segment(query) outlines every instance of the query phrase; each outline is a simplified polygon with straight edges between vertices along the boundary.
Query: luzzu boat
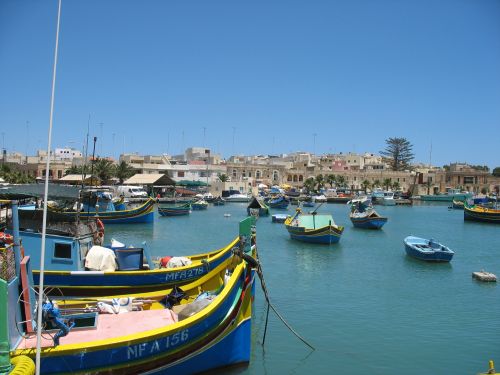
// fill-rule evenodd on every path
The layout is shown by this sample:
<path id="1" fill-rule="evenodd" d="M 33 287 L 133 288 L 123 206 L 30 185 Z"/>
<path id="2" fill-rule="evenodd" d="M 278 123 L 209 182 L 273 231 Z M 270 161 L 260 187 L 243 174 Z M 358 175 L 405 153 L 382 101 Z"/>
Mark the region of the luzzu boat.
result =
<path id="1" fill-rule="evenodd" d="M 319 214 L 315 212 L 308 214 L 303 214 L 300 208 L 297 208 L 296 213 L 288 218 L 287 219 L 284 224 L 292 239 L 305 242 L 327 244 L 338 243 L 345 227 L 336 225 L 331 215 L 329 214 Z"/>
<path id="2" fill-rule="evenodd" d="M 465 202 L 464 209 L 464 221 L 474 221 L 494 223 L 500 224 L 500 209 L 496 208 L 485 207 L 480 205 L 470 205 Z M 497 208 L 497 205 L 493 206 Z"/>
<path id="3" fill-rule="evenodd" d="M 239 257 L 218 266 L 209 274 L 179 289 L 95 299 L 45 300 L 39 370 L 41 374 L 74 373 L 80 374 L 169 373 L 181 374 L 201 372 L 239 363 L 249 363 L 250 357 L 253 269 Z M 20 252 L 10 245 L 0 250 L 0 254 L 5 262 L 0 274 L 0 319 L 1 361 L 15 363 L 28 357 L 34 359 L 36 355 L 35 309 L 37 297 L 30 282 L 30 258 L 25 256 L 19 264 L 14 259 L 20 258 Z"/>
<path id="4" fill-rule="evenodd" d="M 352 223 L 353 223 L 354 227 L 366 229 L 380 229 L 388 221 L 387 217 L 382 217 L 374 210 L 370 200 L 365 197 L 359 199 L 354 199 L 349 202 L 351 205 L 351 211 L 349 216 Z"/>
<path id="5" fill-rule="evenodd" d="M 146 291 L 162 289 L 170 286 L 188 283 L 206 274 L 233 256 L 233 249 L 240 240 L 238 236 L 226 246 L 215 251 L 183 257 L 183 265 L 173 268 L 169 267 L 169 262 L 165 262 L 166 268 L 159 268 L 162 264 L 156 263 L 145 244 L 138 248 L 94 249 L 94 244 L 101 238 L 95 219 L 91 220 L 69 222 L 56 219 L 48 214 L 47 224 L 45 266 L 44 284 L 65 295 L 108 295 L 112 289 L 116 293 L 126 293 L 130 291 Z M 32 217 L 33 211 L 17 210 L 16 204 L 12 204 L 12 219 L 8 224 L 7 233 L 12 235 L 16 226 L 21 228 L 19 232 L 26 254 L 30 255 L 35 285 L 39 282 L 41 235 L 41 217 Z M 94 250 L 100 267 L 95 267 Z M 109 264 L 118 265 L 116 269 L 109 268 Z M 245 236 L 245 232 L 240 228 L 240 234 Z"/>
<path id="6" fill-rule="evenodd" d="M 181 205 L 163 206 L 158 205 L 158 213 L 162 216 L 179 216 L 186 215 L 190 214 L 192 208 L 190 203 L 189 202 Z"/>
<path id="7" fill-rule="evenodd" d="M 50 207 L 50 211 L 59 214 L 63 217 L 74 217 L 78 216 L 82 218 L 93 217 L 100 219 L 103 223 L 110 224 L 133 223 L 146 223 L 153 222 L 154 218 L 154 206 L 155 202 L 151 197 L 145 202 L 138 206 L 130 209 L 120 210 L 116 210 L 112 200 L 112 196 L 108 192 L 104 192 L 94 189 L 81 191 L 81 197 L 82 205 L 79 211 L 72 208 L 68 210 L 54 207 Z M 78 207 L 78 202 L 76 206 Z"/>

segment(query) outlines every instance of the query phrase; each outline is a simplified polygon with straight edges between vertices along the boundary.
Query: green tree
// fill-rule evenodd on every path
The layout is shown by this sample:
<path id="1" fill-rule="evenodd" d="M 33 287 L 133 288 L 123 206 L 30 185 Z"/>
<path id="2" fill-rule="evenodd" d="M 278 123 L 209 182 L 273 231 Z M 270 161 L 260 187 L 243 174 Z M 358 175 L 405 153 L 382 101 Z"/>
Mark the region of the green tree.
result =
<path id="1" fill-rule="evenodd" d="M 317 186 L 317 190 L 319 190 L 324 187 L 325 180 L 322 174 L 318 174 L 315 179 L 315 183 Z"/>
<path id="2" fill-rule="evenodd" d="M 309 177 L 304 182 L 304 186 L 303 184 L 304 190 L 305 188 L 308 193 L 313 192 L 316 185 L 316 181 L 314 177 Z"/>
<path id="3" fill-rule="evenodd" d="M 409 169 L 410 167 L 409 163 L 413 160 L 414 156 L 412 152 L 413 145 L 405 138 L 390 138 L 386 140 L 386 149 L 380 152 L 380 153 L 385 159 L 389 164 L 394 171 Z"/>
<path id="4" fill-rule="evenodd" d="M 131 177 L 135 174 L 135 171 L 133 167 L 132 167 L 127 163 L 123 160 L 115 167 L 114 173 L 114 177 L 118 178 L 121 185 L 127 179 Z"/>
<path id="5" fill-rule="evenodd" d="M 365 193 L 367 192 L 367 191 L 371 186 L 370 182 L 366 179 L 361 183 L 361 185 Z"/>
<path id="6" fill-rule="evenodd" d="M 337 181 L 337 177 L 333 174 L 329 174 L 326 178 L 326 183 L 330 184 L 330 187 L 333 188 Z"/>
<path id="7" fill-rule="evenodd" d="M 79 166 L 73 165 L 75 166 L 72 166 L 68 169 L 65 171 L 65 175 L 74 174 L 82 174 L 84 173 L 86 169 L 85 166 Z"/>
<path id="8" fill-rule="evenodd" d="M 385 179 L 384 179 L 382 184 L 385 189 L 387 190 L 391 187 L 392 183 L 392 182 L 391 178 L 387 178 Z"/>
<path id="9" fill-rule="evenodd" d="M 400 185 L 399 182 L 396 181 L 392 183 L 392 190 L 395 191 L 399 190 L 400 189 Z"/>
<path id="10" fill-rule="evenodd" d="M 381 184 L 380 180 L 377 179 L 373 182 L 372 187 L 380 187 L 381 185 Z"/>
<path id="11" fill-rule="evenodd" d="M 93 170 L 94 175 L 95 175 L 104 183 L 110 180 L 111 178 L 115 173 L 115 167 L 113 164 L 113 162 L 107 159 L 102 158 L 98 158 L 94 163 Z"/>
<path id="12" fill-rule="evenodd" d="M 341 175 L 340 174 L 337 178 L 337 183 L 339 187 L 344 188 L 346 187 L 346 180 L 345 176 Z"/>
<path id="13" fill-rule="evenodd" d="M 223 182 L 227 182 L 229 181 L 229 177 L 225 174 L 218 173 L 218 177 L 219 181 Z"/>
<path id="14" fill-rule="evenodd" d="M 500 167 L 497 167 L 493 169 L 492 175 L 496 177 L 500 177 Z"/>

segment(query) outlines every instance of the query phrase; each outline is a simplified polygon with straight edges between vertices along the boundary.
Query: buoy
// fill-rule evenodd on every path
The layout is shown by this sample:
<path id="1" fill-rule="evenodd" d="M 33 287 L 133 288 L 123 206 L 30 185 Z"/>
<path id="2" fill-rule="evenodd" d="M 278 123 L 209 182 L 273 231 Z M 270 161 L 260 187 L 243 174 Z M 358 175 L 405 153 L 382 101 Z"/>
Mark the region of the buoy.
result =
<path id="1" fill-rule="evenodd" d="M 226 213 L 225 212 L 224 217 L 229 217 L 232 215 L 230 213 Z"/>

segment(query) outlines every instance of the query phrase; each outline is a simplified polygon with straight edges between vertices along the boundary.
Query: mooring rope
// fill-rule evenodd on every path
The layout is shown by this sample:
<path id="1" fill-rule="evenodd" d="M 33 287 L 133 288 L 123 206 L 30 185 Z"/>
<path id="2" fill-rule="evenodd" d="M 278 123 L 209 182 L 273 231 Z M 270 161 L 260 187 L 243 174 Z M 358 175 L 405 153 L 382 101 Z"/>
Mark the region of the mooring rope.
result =
<path id="1" fill-rule="evenodd" d="M 268 305 L 267 310 L 266 317 L 266 321 L 265 325 L 263 338 L 262 345 L 264 345 L 266 336 L 269 311 L 269 307 L 273 310 L 276 315 L 291 332 L 306 345 L 315 351 L 315 348 L 304 339 L 301 335 L 297 333 L 278 311 L 270 301 L 269 295 L 265 281 L 261 264 L 259 260 L 258 252 L 256 245 L 255 250 L 257 260 L 251 256 L 241 252 L 241 257 L 246 261 L 253 267 L 255 267 L 258 275 L 261 282 L 261 286 Z"/>

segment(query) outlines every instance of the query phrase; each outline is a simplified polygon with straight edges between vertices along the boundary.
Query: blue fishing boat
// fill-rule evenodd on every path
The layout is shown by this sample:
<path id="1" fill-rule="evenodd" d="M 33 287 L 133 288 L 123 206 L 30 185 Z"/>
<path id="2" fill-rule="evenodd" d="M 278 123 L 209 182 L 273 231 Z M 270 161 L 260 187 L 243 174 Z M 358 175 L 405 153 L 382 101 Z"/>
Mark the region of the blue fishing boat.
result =
<path id="1" fill-rule="evenodd" d="M 290 200 L 283 195 L 279 195 L 271 198 L 267 201 L 267 205 L 271 208 L 276 209 L 287 209 L 288 206 L 290 202 Z"/>
<path id="2" fill-rule="evenodd" d="M 99 374 L 122 373 L 198 373 L 240 363 L 248 363 L 250 359 L 253 271 L 245 261 L 241 260 L 235 264 L 230 259 L 192 283 L 179 288 L 167 289 L 152 293 L 136 293 L 125 295 L 113 295 L 97 299 L 87 297 L 69 300 L 53 298 L 44 298 L 41 331 L 40 366 L 37 370 L 42 374 L 67 373 L 86 373 Z M 15 363 L 28 358 L 34 359 L 37 351 L 36 316 L 37 297 L 30 281 L 30 257 L 21 258 L 20 250 L 10 245 L 0 249 L 0 255 L 7 260 L 3 265 L 0 276 L 0 325 L 3 329 L 0 338 L 3 349 L 0 353 L 2 363 Z"/>
<path id="3" fill-rule="evenodd" d="M 378 214 L 373 208 L 370 200 L 365 197 L 361 199 L 355 199 L 350 201 L 351 207 L 351 211 L 349 216 L 352 223 L 353 223 L 354 227 L 366 229 L 379 229 L 383 227 L 387 221 L 387 217 L 383 217 Z"/>
<path id="4" fill-rule="evenodd" d="M 408 255 L 421 260 L 432 262 L 450 262 L 454 254 L 454 251 L 432 239 L 426 239 L 413 236 L 409 236 L 404 239 L 405 249 Z"/>
<path id="5" fill-rule="evenodd" d="M 162 216 L 179 216 L 186 215 L 190 214 L 191 210 L 191 203 L 185 203 L 181 205 L 165 206 L 158 206 L 158 213 Z"/>
<path id="6" fill-rule="evenodd" d="M 464 201 L 471 198 L 473 194 L 469 192 L 463 192 L 459 189 L 447 188 L 445 193 L 438 194 L 434 195 L 420 195 L 420 199 L 424 201 L 439 201 L 452 202 L 454 199 Z"/>
<path id="7" fill-rule="evenodd" d="M 297 208 L 295 214 L 286 219 L 284 224 L 292 239 L 305 242 L 327 244 L 331 244 L 339 242 L 342 233 L 345 227 L 336 225 L 331 214 L 318 214 L 316 211 L 309 214 L 303 214 L 301 209 Z"/>
<path id="8" fill-rule="evenodd" d="M 165 261 L 166 256 L 157 260 L 151 256 L 148 246 L 144 243 L 139 247 L 126 247 L 116 248 L 96 246 L 96 244 L 103 245 L 104 227 L 99 227 L 95 219 L 76 220 L 70 221 L 65 217 L 56 216 L 48 211 L 47 216 L 45 267 L 45 285 L 56 288 L 66 295 L 108 295 L 112 289 L 115 293 L 126 293 L 132 291 L 151 291 L 191 282 L 205 274 L 233 256 L 233 247 L 240 241 L 238 236 L 226 246 L 214 251 L 182 257 L 181 266 Z M 7 233 L 13 236 L 16 219 L 20 227 L 19 232 L 26 254 L 30 256 L 35 285 L 39 283 L 39 270 L 41 266 L 40 250 L 42 235 L 42 212 L 19 210 L 14 204 L 12 218 L 7 224 Z"/>

